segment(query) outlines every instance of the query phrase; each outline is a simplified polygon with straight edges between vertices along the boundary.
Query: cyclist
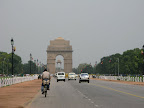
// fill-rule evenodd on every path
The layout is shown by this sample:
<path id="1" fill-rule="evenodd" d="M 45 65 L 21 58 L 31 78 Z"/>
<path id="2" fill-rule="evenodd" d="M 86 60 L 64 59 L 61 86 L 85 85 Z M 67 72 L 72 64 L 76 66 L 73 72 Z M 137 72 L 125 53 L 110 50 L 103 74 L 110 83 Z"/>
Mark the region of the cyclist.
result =
<path id="1" fill-rule="evenodd" d="M 47 86 L 48 91 L 50 87 L 49 88 L 50 84 L 50 80 L 51 80 L 50 74 L 47 70 L 46 68 L 42 74 L 42 84 L 41 89 L 42 95 L 44 93 L 43 89 L 44 90 L 43 80 L 44 80 L 48 81 L 49 79 L 49 84 Z"/>

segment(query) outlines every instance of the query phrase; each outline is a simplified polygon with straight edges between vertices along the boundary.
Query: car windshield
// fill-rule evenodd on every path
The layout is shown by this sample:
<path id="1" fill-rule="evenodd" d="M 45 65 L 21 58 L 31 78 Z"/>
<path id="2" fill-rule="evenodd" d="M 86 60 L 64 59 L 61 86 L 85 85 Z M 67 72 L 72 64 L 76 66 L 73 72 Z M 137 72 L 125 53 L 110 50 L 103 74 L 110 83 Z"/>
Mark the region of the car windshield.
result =
<path id="1" fill-rule="evenodd" d="M 58 75 L 64 75 L 64 73 L 58 73 Z"/>
<path id="2" fill-rule="evenodd" d="M 88 74 L 81 74 L 81 76 L 88 76 Z"/>
<path id="3" fill-rule="evenodd" d="M 71 75 L 76 75 L 72 73 L 73 74 L 68 74 Z"/>

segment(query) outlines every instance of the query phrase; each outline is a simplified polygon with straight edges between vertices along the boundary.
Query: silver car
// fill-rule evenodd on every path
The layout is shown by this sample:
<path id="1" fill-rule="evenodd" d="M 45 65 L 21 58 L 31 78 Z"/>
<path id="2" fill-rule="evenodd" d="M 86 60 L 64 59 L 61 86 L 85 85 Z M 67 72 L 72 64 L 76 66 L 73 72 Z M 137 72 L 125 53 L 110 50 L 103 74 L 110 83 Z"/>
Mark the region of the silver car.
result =
<path id="1" fill-rule="evenodd" d="M 83 81 L 87 81 L 89 84 L 89 77 L 88 73 L 81 73 L 79 77 L 79 83 L 81 83 Z"/>

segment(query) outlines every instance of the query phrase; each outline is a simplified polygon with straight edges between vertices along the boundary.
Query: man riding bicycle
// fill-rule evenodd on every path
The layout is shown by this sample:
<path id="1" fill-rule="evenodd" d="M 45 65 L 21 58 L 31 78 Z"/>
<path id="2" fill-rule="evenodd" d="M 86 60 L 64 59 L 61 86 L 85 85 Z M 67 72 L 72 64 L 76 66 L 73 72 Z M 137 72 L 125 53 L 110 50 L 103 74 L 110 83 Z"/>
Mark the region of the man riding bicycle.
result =
<path id="1" fill-rule="evenodd" d="M 46 68 L 42 74 L 42 82 L 41 91 L 43 95 L 44 91 L 44 87 L 43 80 L 48 81 L 49 83 L 47 86 L 48 91 L 50 87 L 49 88 L 50 84 L 50 79 L 51 80 L 50 74 L 47 70 Z"/>

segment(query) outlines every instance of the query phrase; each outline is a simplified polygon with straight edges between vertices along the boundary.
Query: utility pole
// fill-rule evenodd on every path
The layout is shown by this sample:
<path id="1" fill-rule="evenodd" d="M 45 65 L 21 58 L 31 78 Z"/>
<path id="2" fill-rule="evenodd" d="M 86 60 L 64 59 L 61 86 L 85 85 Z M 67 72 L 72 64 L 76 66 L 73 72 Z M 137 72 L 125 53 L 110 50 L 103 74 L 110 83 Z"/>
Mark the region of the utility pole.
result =
<path id="1" fill-rule="evenodd" d="M 31 74 L 31 66 L 32 54 L 30 52 L 30 76 Z"/>
<path id="2" fill-rule="evenodd" d="M 36 59 L 35 61 L 34 59 L 35 67 L 35 75 L 37 72 L 36 73 L 37 70 Z"/>
<path id="3" fill-rule="evenodd" d="M 41 72 L 41 61 L 40 63 L 40 74 Z"/>
<path id="4" fill-rule="evenodd" d="M 3 65 L 3 74 L 4 76 L 4 71 L 5 65 L 4 67 L 4 62 L 6 58 L 4 58 Z"/>
<path id="5" fill-rule="evenodd" d="M 143 44 L 142 50 L 143 54 L 142 52 L 143 56 L 143 76 L 144 74 L 144 46 Z"/>
<path id="6" fill-rule="evenodd" d="M 12 37 L 11 41 L 12 49 L 12 78 L 13 76 L 13 67 L 14 69 L 13 64 L 13 59 L 14 51 L 17 49 L 12 45 L 14 45 L 14 41 Z"/>
<path id="7" fill-rule="evenodd" d="M 118 59 L 118 77 L 119 75 L 119 57 Z"/>
<path id="8" fill-rule="evenodd" d="M 38 73 L 38 58 L 37 60 L 37 75 Z"/>
<path id="9" fill-rule="evenodd" d="M 142 75 L 144 75 L 144 44 L 142 48 L 143 62 L 143 71 Z"/>
<path id="10" fill-rule="evenodd" d="M 96 71 L 97 61 L 95 63 L 95 74 L 96 76 Z"/>
<path id="11" fill-rule="evenodd" d="M 116 62 L 115 64 L 115 77 L 116 75 Z"/>

